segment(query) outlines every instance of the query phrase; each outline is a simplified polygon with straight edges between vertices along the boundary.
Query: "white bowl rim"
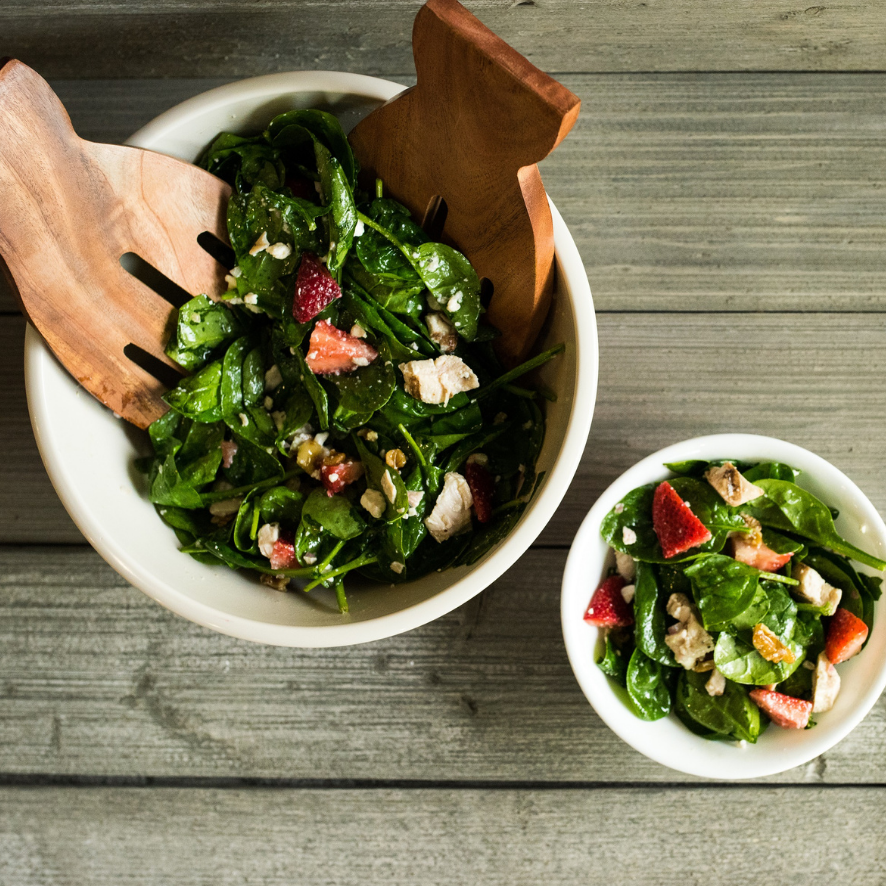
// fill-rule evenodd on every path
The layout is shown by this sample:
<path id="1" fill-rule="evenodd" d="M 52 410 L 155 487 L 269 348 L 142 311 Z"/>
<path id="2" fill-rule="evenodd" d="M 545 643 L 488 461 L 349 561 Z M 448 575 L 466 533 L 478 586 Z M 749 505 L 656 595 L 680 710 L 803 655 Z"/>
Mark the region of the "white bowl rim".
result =
<path id="1" fill-rule="evenodd" d="M 577 597 L 597 585 L 581 584 L 584 549 L 599 538 L 599 527 L 603 517 L 628 491 L 667 474 L 664 463 L 693 458 L 744 457 L 741 448 L 767 453 L 748 457 L 779 461 L 799 467 L 798 460 L 805 463 L 803 470 L 836 489 L 839 484 L 853 500 L 871 526 L 882 547 L 886 547 L 886 525 L 875 507 L 851 479 L 825 459 L 798 445 L 772 437 L 741 433 L 726 433 L 693 438 L 670 445 L 642 459 L 621 475 L 601 494 L 584 519 L 571 546 L 563 576 L 561 599 L 561 623 L 569 662 L 584 695 L 601 719 L 626 743 L 654 761 L 686 774 L 715 779 L 747 779 L 774 775 L 811 761 L 841 741 L 869 712 L 886 687 L 886 657 L 881 658 L 878 673 L 852 707 L 841 719 L 797 734 L 800 740 L 792 747 L 768 754 L 760 753 L 762 745 L 750 745 L 730 759 L 720 752 L 730 743 L 711 741 L 693 735 L 681 725 L 693 748 L 692 754 L 671 753 L 653 730 L 632 729 L 624 701 L 610 689 L 608 695 L 600 692 L 598 665 L 581 656 L 582 642 L 588 643 L 575 622 Z M 873 636 L 883 637 L 884 603 L 878 603 Z M 628 711 L 635 724 L 650 726 L 671 721 L 673 716 L 647 724 Z"/>
<path id="2" fill-rule="evenodd" d="M 51 481 L 70 516 L 91 545 L 127 581 L 176 614 L 224 634 L 264 644 L 313 648 L 350 645 L 383 639 L 418 627 L 451 612 L 494 582 L 522 556 L 550 520 L 568 490 L 584 451 L 594 410 L 598 376 L 598 346 L 595 316 L 590 288 L 578 250 L 559 212 L 549 199 L 553 219 L 556 258 L 566 270 L 573 291 L 572 306 L 576 330 L 576 371 L 574 401 L 560 453 L 533 505 L 530 519 L 523 520 L 493 555 L 444 591 L 402 610 L 361 622 L 326 626 L 281 625 L 234 615 L 194 600 L 171 585 L 156 579 L 147 569 L 130 559 L 125 548 L 104 535 L 100 519 L 81 505 L 64 467 L 62 443 L 41 432 L 51 406 L 40 395 L 48 365 L 55 359 L 37 332 L 28 325 L 25 340 L 25 381 L 29 413 L 38 448 Z M 368 76 L 341 72 L 295 71 L 250 78 L 217 87 L 172 107 L 134 134 L 126 143 L 149 148 L 196 112 L 224 105 L 236 98 L 271 98 L 286 92 L 316 91 L 347 94 L 385 101 L 407 88 L 400 84 Z"/>

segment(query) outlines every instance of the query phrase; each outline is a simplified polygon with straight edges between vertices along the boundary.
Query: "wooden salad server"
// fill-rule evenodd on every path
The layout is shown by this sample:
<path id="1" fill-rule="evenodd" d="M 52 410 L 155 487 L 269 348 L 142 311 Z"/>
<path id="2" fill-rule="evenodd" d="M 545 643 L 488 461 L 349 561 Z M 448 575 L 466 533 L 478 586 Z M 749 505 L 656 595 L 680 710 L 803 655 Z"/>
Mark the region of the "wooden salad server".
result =
<path id="1" fill-rule="evenodd" d="M 205 231 L 227 244 L 226 211 L 231 187 L 203 169 L 158 153 L 135 148 L 92 143 L 77 137 L 63 105 L 46 82 L 30 68 L 15 60 L 0 60 L 0 256 L 25 314 L 66 369 L 94 396 L 127 421 L 144 428 L 169 409 L 160 398 L 167 388 L 130 358 L 176 366 L 163 353 L 176 317 L 173 305 L 121 267 L 121 256 L 133 252 L 188 293 L 216 295 L 224 291 L 224 268 L 196 242 Z"/>
<path id="2" fill-rule="evenodd" d="M 536 164 L 558 145 L 575 123 L 581 105 L 577 96 L 535 67 L 483 25 L 456 0 L 430 0 L 418 11 L 413 30 L 413 50 L 418 82 L 359 122 L 349 137 L 366 176 L 382 178 L 391 197 L 405 204 L 419 220 L 442 198 L 447 208 L 442 239 L 466 254 L 480 276 L 491 280 L 493 291 L 487 319 L 503 333 L 497 344 L 499 356 L 509 366 L 522 360 L 533 345 L 547 313 L 553 288 L 554 253 L 552 216 Z"/>

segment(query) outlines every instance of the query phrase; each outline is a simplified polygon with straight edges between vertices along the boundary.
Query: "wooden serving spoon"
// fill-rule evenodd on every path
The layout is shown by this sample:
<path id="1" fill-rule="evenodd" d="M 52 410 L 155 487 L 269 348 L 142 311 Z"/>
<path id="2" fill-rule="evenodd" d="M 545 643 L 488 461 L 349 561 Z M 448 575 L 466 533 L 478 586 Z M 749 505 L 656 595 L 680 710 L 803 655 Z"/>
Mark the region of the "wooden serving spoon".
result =
<path id="1" fill-rule="evenodd" d="M 226 211 L 231 187 L 208 172 L 182 161 L 143 149 L 86 142 L 75 134 L 65 109 L 47 83 L 29 67 L 15 60 L 0 60 L 0 255 L 24 313 L 68 371 L 92 394 L 123 418 L 143 429 L 169 409 L 160 398 L 167 388 L 128 355 L 176 366 L 163 353 L 175 319 L 175 307 L 121 267 L 121 257 L 133 252 L 189 293 L 216 295 L 224 291 L 224 268 L 197 243 L 198 236 L 207 231 L 227 244 Z"/>
<path id="2" fill-rule="evenodd" d="M 554 253 L 552 216 L 536 164 L 550 153 L 570 131 L 579 113 L 579 98 L 533 65 L 484 26 L 456 0 L 430 0 L 418 11 L 413 30 L 413 49 L 418 85 L 400 94 L 357 124 L 349 137 L 366 176 L 382 178 L 391 196 L 406 205 L 417 219 L 425 218 L 429 210 L 445 201 L 444 240 L 465 253 L 481 277 L 489 278 L 494 288 L 487 319 L 503 333 L 496 344 L 500 358 L 511 366 L 524 358 L 535 341 L 548 310 L 553 287 Z"/>

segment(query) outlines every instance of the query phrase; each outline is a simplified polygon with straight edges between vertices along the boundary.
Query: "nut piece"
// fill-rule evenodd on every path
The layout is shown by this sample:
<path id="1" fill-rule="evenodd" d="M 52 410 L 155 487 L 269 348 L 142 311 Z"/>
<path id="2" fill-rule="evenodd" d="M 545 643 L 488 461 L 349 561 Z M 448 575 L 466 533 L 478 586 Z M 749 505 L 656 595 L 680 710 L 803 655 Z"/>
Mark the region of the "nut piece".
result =
<path id="1" fill-rule="evenodd" d="M 388 450 L 384 457 L 385 462 L 388 466 L 399 470 L 406 465 L 407 460 L 405 455 L 400 448 Z"/>
<path id="2" fill-rule="evenodd" d="M 705 477 L 712 487 L 719 493 L 726 503 L 734 507 L 741 505 L 760 497 L 764 494 L 762 489 L 747 481 L 731 462 L 727 462 L 719 467 L 712 467 L 706 472 Z"/>
<path id="3" fill-rule="evenodd" d="M 261 583 L 274 589 L 280 591 L 286 591 L 291 580 L 285 576 L 279 575 L 280 576 L 265 574 L 261 574 L 260 579 Z"/>
<path id="4" fill-rule="evenodd" d="M 753 630 L 752 642 L 754 647 L 765 660 L 776 663 L 784 661 L 789 665 L 797 659 L 791 649 L 782 642 L 774 632 L 762 623 L 758 623 Z"/>
<path id="5" fill-rule="evenodd" d="M 323 466 L 332 467 L 344 463 L 347 459 L 346 454 L 338 452 L 333 452 L 323 458 L 322 462 Z"/>

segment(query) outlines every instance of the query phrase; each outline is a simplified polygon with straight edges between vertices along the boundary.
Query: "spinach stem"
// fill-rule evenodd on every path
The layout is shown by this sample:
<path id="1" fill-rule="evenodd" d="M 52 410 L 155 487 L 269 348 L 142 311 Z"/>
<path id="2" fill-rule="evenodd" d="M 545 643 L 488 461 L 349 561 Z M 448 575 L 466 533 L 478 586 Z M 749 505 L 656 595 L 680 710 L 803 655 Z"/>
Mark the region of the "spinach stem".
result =
<path id="1" fill-rule="evenodd" d="M 316 566 L 318 573 L 322 574 L 325 568 L 328 567 L 335 557 L 346 543 L 341 539 L 335 546 L 329 555 L 324 560 L 324 561 Z"/>
<path id="2" fill-rule="evenodd" d="M 320 578 L 316 579 L 304 587 L 302 591 L 307 592 L 332 578 L 335 578 L 357 568 L 377 562 L 377 557 L 371 553 L 367 553 L 332 571 L 327 573 Z"/>
<path id="3" fill-rule="evenodd" d="M 479 390 L 475 399 L 479 399 L 488 395 L 491 391 L 508 384 L 513 380 L 542 365 L 561 353 L 565 351 L 565 345 L 561 344 L 541 353 L 502 375 Z"/>
<path id="4" fill-rule="evenodd" d="M 383 196 L 383 180 L 380 178 L 376 178 L 375 183 L 375 188 L 376 198 L 381 199 Z"/>
<path id="5" fill-rule="evenodd" d="M 402 423 L 398 424 L 398 429 L 410 447 L 423 468 L 427 468 L 427 461 L 417 443 Z"/>
<path id="6" fill-rule="evenodd" d="M 799 585 L 799 581 L 795 579 L 785 576 L 762 571 L 761 570 L 760 578 L 775 582 L 794 586 Z"/>
<path id="7" fill-rule="evenodd" d="M 349 608 L 343 582 L 339 581 L 335 586 L 338 605 L 341 613 L 345 613 L 349 612 Z"/>
<path id="8" fill-rule="evenodd" d="M 287 480 L 303 472 L 299 467 L 286 472 L 281 476 L 271 478 L 252 484 L 213 492 L 201 493 L 201 499 L 204 507 L 214 502 L 242 496 L 251 491 L 263 489 L 282 484 Z"/>

